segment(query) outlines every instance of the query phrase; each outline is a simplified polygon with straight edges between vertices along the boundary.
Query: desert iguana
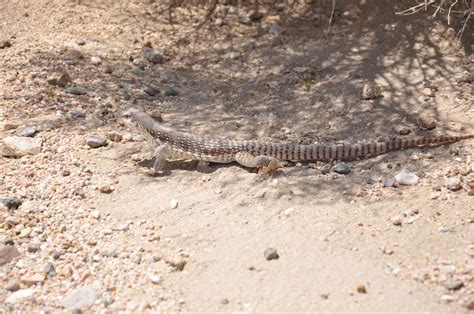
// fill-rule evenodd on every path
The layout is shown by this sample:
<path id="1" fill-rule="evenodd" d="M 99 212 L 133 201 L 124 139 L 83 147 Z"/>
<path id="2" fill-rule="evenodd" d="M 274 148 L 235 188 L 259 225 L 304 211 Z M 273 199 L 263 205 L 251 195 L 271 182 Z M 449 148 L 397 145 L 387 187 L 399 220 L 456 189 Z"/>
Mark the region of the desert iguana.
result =
<path id="1" fill-rule="evenodd" d="M 124 112 L 123 116 L 127 125 L 140 129 L 155 142 L 155 154 L 156 158 L 153 168 L 154 173 L 161 171 L 167 160 L 200 160 L 221 163 L 237 162 L 245 167 L 258 168 L 265 173 L 279 167 L 279 160 L 309 160 L 313 161 L 322 160 L 346 160 L 383 154 L 395 150 L 444 144 L 456 142 L 462 140 L 474 138 L 474 134 L 451 136 L 446 135 L 431 137 L 397 138 L 380 142 L 370 142 L 361 144 L 345 145 L 326 145 L 322 144 L 302 145 L 288 143 L 284 144 L 280 143 L 263 142 L 251 140 L 235 140 L 198 136 L 168 128 L 155 121 L 141 109 L 132 108 Z"/>

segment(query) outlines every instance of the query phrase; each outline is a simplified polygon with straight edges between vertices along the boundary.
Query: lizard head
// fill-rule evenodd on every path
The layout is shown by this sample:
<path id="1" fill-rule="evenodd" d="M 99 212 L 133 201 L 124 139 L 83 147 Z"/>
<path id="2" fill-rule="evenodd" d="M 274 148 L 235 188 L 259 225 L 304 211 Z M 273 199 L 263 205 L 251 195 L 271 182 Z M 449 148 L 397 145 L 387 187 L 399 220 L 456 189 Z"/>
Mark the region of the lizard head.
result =
<path id="1" fill-rule="evenodd" d="M 121 115 L 124 125 L 130 128 L 134 128 L 136 123 L 134 120 L 135 120 L 136 114 L 140 112 L 144 112 L 145 111 L 141 108 L 137 107 L 138 108 L 132 107 L 123 111 Z"/>

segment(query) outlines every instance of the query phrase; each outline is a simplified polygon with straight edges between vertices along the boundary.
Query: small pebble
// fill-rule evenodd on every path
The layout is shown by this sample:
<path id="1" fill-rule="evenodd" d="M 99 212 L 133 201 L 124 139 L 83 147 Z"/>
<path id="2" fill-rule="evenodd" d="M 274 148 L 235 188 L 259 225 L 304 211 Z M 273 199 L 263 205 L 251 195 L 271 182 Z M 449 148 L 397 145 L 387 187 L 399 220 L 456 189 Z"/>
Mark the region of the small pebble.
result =
<path id="1" fill-rule="evenodd" d="M 67 88 L 66 88 L 65 92 L 72 95 L 83 95 L 87 94 L 87 90 L 85 88 L 77 86 L 72 86 Z"/>
<path id="2" fill-rule="evenodd" d="M 270 261 L 271 260 L 275 260 L 279 258 L 279 256 L 276 249 L 274 248 L 267 248 L 264 252 L 264 256 L 266 260 Z"/>
<path id="3" fill-rule="evenodd" d="M 149 277 L 150 281 L 154 284 L 159 284 L 161 281 L 161 277 L 157 275 L 150 275 Z"/>
<path id="4" fill-rule="evenodd" d="M 83 39 L 78 39 L 76 42 L 77 45 L 82 46 L 86 44 L 86 41 Z"/>
<path id="5" fill-rule="evenodd" d="M 459 176 L 454 176 L 456 177 L 452 177 L 447 180 L 446 186 L 449 190 L 454 191 L 460 190 L 462 186 L 461 177 Z"/>
<path id="6" fill-rule="evenodd" d="M 165 96 L 170 97 L 178 96 L 178 91 L 171 87 L 170 87 L 166 89 L 164 93 Z"/>
<path id="7" fill-rule="evenodd" d="M 3 203 L 7 209 L 11 211 L 14 210 L 18 209 L 21 206 L 22 202 L 20 199 L 14 198 L 5 198 L 4 200 L 3 198 Z"/>
<path id="8" fill-rule="evenodd" d="M 49 262 L 44 265 L 43 270 L 49 277 L 53 277 L 57 275 L 57 273 L 54 266 L 51 262 Z"/>
<path id="9" fill-rule="evenodd" d="M 389 178 L 384 178 L 383 181 L 383 186 L 386 187 L 396 187 L 396 181 L 394 177 L 387 177 Z"/>
<path id="10" fill-rule="evenodd" d="M 26 137 L 31 137 L 36 134 L 39 130 L 38 125 L 34 124 L 30 124 L 32 125 L 27 125 L 17 130 L 16 134 L 17 136 Z"/>
<path id="11" fill-rule="evenodd" d="M 84 137 L 84 138 L 87 145 L 92 148 L 97 148 L 102 147 L 107 145 L 107 138 L 102 136 L 88 135 Z"/>
<path id="12" fill-rule="evenodd" d="M 3 239 L 3 244 L 6 245 L 8 245 L 13 246 L 15 243 L 13 239 L 9 236 L 5 236 L 4 241 Z"/>
<path id="13" fill-rule="evenodd" d="M 346 163 L 342 162 L 338 163 L 332 168 L 332 171 L 341 174 L 346 174 L 350 173 L 350 169 L 348 165 Z"/>
<path id="14" fill-rule="evenodd" d="M 178 201 L 176 199 L 172 199 L 170 202 L 170 208 L 172 209 L 176 209 L 178 206 Z"/>
<path id="15" fill-rule="evenodd" d="M 160 91 L 160 90 L 154 87 L 149 86 L 151 87 L 146 87 L 144 90 L 145 93 L 150 96 L 154 96 L 157 95 Z"/>
<path id="16" fill-rule="evenodd" d="M 396 215 L 396 216 L 391 217 L 391 221 L 393 225 L 397 226 L 401 226 L 402 224 L 402 222 L 400 216 Z"/>
<path id="17" fill-rule="evenodd" d="M 78 119 L 79 118 L 85 118 L 85 113 L 84 113 L 80 111 L 74 111 L 72 112 L 71 113 L 71 117 Z"/>
<path id="18" fill-rule="evenodd" d="M 27 247 L 27 251 L 30 253 L 35 253 L 39 251 L 40 249 L 40 244 L 36 243 L 30 243 Z"/>
<path id="19" fill-rule="evenodd" d="M 419 181 L 419 177 L 415 174 L 404 169 L 399 173 L 395 176 L 396 183 L 397 182 L 402 185 L 417 185 Z"/>
<path id="20" fill-rule="evenodd" d="M 97 293 L 92 287 L 87 286 L 81 287 L 71 291 L 62 299 L 63 306 L 66 308 L 75 309 L 79 309 L 94 304 L 97 299 Z"/>
<path id="21" fill-rule="evenodd" d="M 12 292 L 18 291 L 20 289 L 20 285 L 17 281 L 13 281 L 11 282 L 6 285 L 5 286 L 5 290 Z"/>
<path id="22" fill-rule="evenodd" d="M 446 226 L 443 226 L 438 229 L 440 231 L 438 232 L 445 233 L 450 233 L 454 232 L 454 229 Z"/>
<path id="23" fill-rule="evenodd" d="M 162 55 L 157 52 L 152 48 L 146 46 L 142 48 L 142 52 L 145 59 L 154 64 L 161 64 L 163 63 L 163 59 Z"/>
<path id="24" fill-rule="evenodd" d="M 441 284 L 448 290 L 457 290 L 461 289 L 464 285 L 464 282 L 461 280 L 446 280 Z"/>
<path id="25" fill-rule="evenodd" d="M 102 63 L 102 61 L 100 57 L 96 56 L 92 56 L 91 59 L 91 63 L 95 65 L 98 65 Z"/>
<path id="26" fill-rule="evenodd" d="M 22 302 L 26 302 L 26 300 L 31 298 L 34 294 L 35 293 L 35 289 L 23 289 L 14 292 L 7 297 L 4 302 L 7 304 L 14 304 Z"/>
<path id="27" fill-rule="evenodd" d="M 356 289 L 358 293 L 362 294 L 366 294 L 367 292 L 367 290 L 365 286 L 363 285 L 358 285 Z"/>
<path id="28" fill-rule="evenodd" d="M 395 127 L 395 131 L 400 135 L 407 135 L 412 131 L 407 127 L 404 126 L 398 125 L 396 126 Z"/>

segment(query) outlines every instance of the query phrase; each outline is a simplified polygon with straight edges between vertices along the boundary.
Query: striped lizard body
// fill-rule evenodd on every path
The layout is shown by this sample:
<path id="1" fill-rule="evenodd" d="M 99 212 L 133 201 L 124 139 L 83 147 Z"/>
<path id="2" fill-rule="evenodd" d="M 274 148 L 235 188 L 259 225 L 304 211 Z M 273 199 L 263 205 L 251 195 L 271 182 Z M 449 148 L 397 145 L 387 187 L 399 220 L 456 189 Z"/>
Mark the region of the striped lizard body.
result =
<path id="1" fill-rule="evenodd" d="M 154 171 L 161 171 L 166 160 L 181 159 L 188 159 L 201 160 L 222 163 L 237 162 L 243 166 L 261 168 L 266 172 L 279 166 L 278 160 L 309 160 L 313 161 L 324 160 L 349 160 L 357 158 L 364 158 L 387 153 L 391 151 L 412 148 L 439 145 L 456 142 L 462 140 L 474 138 L 474 134 L 453 136 L 446 135 L 433 137 L 397 138 L 379 142 L 370 142 L 361 144 L 345 145 L 324 145 L 316 144 L 306 145 L 264 142 L 249 140 L 232 140 L 202 136 L 197 136 L 165 127 L 155 121 L 143 111 L 138 109 L 131 109 L 124 113 L 124 117 L 128 123 L 136 126 L 158 143 L 155 153 L 157 158 L 154 167 Z"/>

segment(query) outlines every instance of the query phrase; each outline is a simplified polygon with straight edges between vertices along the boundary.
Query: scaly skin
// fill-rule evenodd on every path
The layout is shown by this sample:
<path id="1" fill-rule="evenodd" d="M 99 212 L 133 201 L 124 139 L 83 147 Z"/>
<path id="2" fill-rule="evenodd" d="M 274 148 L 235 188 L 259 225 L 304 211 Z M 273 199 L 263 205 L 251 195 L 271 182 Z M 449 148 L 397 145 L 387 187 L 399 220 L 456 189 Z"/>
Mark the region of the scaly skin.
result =
<path id="1" fill-rule="evenodd" d="M 380 142 L 370 142 L 362 144 L 344 145 L 322 145 L 318 144 L 302 145 L 288 143 L 284 144 L 278 143 L 241 140 L 232 140 L 202 136 L 197 136 L 165 127 L 155 121 L 143 111 L 138 109 L 130 109 L 123 114 L 126 119 L 150 136 L 159 143 L 155 151 L 157 158 L 154 167 L 155 171 L 161 171 L 166 160 L 175 159 L 187 159 L 200 160 L 223 163 L 237 162 L 246 167 L 264 168 L 266 172 L 279 166 L 278 160 L 310 160 L 314 161 L 323 160 L 349 160 L 357 158 L 365 158 L 387 153 L 391 151 L 412 148 L 442 145 L 468 139 L 474 138 L 474 134 L 454 136 L 418 137 L 409 139 L 398 138 Z"/>

